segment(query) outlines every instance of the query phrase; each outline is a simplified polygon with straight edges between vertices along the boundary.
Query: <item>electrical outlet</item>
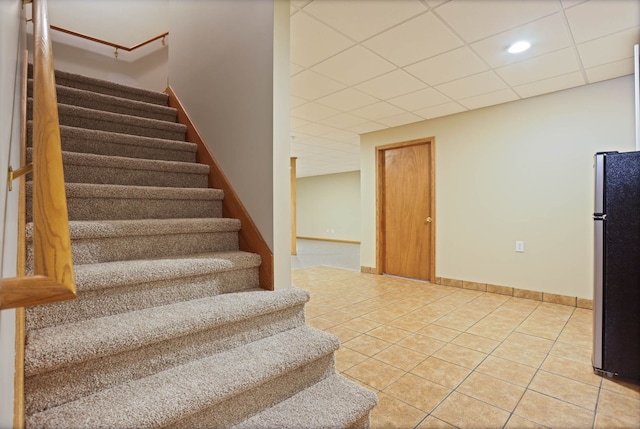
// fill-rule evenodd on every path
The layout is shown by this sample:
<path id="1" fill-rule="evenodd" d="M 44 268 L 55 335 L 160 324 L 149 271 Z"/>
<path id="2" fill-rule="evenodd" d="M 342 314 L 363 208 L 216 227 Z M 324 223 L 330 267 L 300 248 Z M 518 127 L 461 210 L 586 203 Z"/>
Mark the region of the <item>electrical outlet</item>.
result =
<path id="1" fill-rule="evenodd" d="M 524 252 L 524 242 L 522 241 L 516 241 L 515 244 L 515 251 L 518 252 Z"/>

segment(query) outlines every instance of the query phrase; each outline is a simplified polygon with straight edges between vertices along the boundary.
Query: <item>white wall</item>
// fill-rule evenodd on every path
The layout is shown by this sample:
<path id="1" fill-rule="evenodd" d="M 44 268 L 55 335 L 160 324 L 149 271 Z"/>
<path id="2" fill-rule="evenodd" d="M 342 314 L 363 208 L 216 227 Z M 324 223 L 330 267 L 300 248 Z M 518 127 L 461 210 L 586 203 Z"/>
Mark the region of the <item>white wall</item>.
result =
<path id="1" fill-rule="evenodd" d="M 93 37 L 129 47 L 168 31 L 168 0 L 137 0 L 133 2 L 125 0 L 48 0 L 48 7 L 50 24 Z M 56 31 L 51 31 L 55 68 L 61 70 L 132 86 L 161 92 L 167 87 L 168 65 L 168 44 L 171 36 L 167 37 L 165 47 L 159 40 L 131 52 L 119 51 L 118 58 L 113 57 L 114 48 L 85 40 Z M 27 6 L 28 15 L 32 6 Z M 31 23 L 27 31 L 32 31 Z"/>
<path id="2" fill-rule="evenodd" d="M 22 53 L 25 48 L 25 36 L 21 4 L 21 0 L 1 0 L 0 5 L 0 77 L 0 149 L 0 171 L 6 172 L 9 164 L 15 168 L 19 166 L 20 120 L 20 82 Z M 15 356 L 15 310 L 2 310 L 0 314 L 0 428 L 9 428 L 13 426 Z M 0 253 L 0 270 L 2 277 L 16 277 L 18 195 L 17 188 L 8 193 L 6 173 L 0 175 L 0 226 Z"/>
<path id="3" fill-rule="evenodd" d="M 169 2 L 171 45 L 169 56 L 169 82 L 227 176 L 273 252 L 276 265 L 275 282 L 277 287 L 288 287 L 290 274 L 289 241 L 290 218 L 289 212 L 288 66 L 283 65 L 288 58 L 288 1 L 246 0 L 242 1 L 224 0 L 207 2 L 194 0 L 177 0 Z"/>
<path id="4" fill-rule="evenodd" d="M 48 0 L 49 18 L 50 24 L 65 28 L 76 32 L 126 46 L 132 46 L 167 31 L 169 25 L 168 6 L 169 0 L 70 0 Z"/>
<path id="5" fill-rule="evenodd" d="M 127 61 L 122 58 L 128 53 L 120 53 L 118 59 L 113 57 L 111 48 L 108 48 L 109 53 L 101 53 L 93 52 L 98 48 L 84 43 L 85 48 L 70 45 L 54 41 L 53 45 L 54 59 L 54 67 L 59 70 L 144 89 L 161 92 L 168 87 L 168 46 L 151 49 L 149 53 L 132 61 Z"/>
<path id="6" fill-rule="evenodd" d="M 360 189 L 360 171 L 349 172 L 300 178 L 296 179 L 297 236 L 335 240 L 360 241 L 361 232 Z"/>
<path id="7" fill-rule="evenodd" d="M 621 78 L 514 102 L 363 135 L 361 139 L 362 169 L 362 232 L 361 265 L 375 267 L 375 146 L 435 136 L 436 192 L 436 276 L 500 285 L 592 299 L 592 269 L 593 154 L 607 150 L 634 151 L 633 83 L 631 76 Z M 515 240 L 525 241 L 525 253 L 515 253 Z"/>

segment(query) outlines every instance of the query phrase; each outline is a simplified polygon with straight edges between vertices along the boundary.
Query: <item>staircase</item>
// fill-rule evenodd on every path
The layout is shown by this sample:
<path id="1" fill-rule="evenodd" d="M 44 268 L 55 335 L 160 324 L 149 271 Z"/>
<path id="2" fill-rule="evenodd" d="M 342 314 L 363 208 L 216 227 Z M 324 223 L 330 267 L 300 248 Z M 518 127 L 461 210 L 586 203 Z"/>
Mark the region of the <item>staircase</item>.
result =
<path id="1" fill-rule="evenodd" d="M 258 289 L 259 255 L 238 251 L 239 220 L 222 217 L 222 191 L 207 188 L 209 167 L 195 162 L 196 145 L 185 141 L 186 126 L 176 122 L 176 110 L 166 106 L 168 96 L 58 71 L 56 77 L 71 238 L 78 296 L 77 300 L 33 307 L 26 311 L 25 382 L 25 419 L 27 428 L 164 427 L 207 428 L 230 427 L 246 428 L 369 427 L 369 412 L 376 402 L 375 394 L 335 374 L 333 353 L 340 347 L 337 338 L 305 324 L 304 307 L 310 296 L 296 287 L 273 292 Z M 32 228 L 27 224 L 28 270 L 32 269 Z M 31 219 L 31 183 L 27 183 L 27 218 Z M 31 142 L 31 122 L 27 128 Z"/>

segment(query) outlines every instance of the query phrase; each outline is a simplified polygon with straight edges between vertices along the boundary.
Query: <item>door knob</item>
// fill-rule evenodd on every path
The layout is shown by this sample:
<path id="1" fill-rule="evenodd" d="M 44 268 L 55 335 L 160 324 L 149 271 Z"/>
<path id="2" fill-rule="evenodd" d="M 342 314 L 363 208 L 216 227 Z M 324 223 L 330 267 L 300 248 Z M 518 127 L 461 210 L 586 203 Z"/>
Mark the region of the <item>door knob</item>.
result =
<path id="1" fill-rule="evenodd" d="M 431 218 L 430 216 L 426 218 L 425 221 L 427 223 L 431 223 L 432 221 L 432 216 Z"/>

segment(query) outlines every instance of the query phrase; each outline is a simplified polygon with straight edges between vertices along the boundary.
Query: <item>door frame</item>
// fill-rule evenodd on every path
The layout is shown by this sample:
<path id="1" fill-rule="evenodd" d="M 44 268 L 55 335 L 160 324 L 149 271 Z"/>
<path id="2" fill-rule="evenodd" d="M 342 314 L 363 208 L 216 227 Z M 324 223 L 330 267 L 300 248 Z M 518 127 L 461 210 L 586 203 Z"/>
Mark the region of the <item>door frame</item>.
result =
<path id="1" fill-rule="evenodd" d="M 385 194 L 384 167 L 385 151 L 400 148 L 421 145 L 428 145 L 430 162 L 429 169 L 430 173 L 429 184 L 430 202 L 432 222 L 432 230 L 430 236 L 430 253 L 429 257 L 430 271 L 430 276 L 429 281 L 434 284 L 436 278 L 435 267 L 435 243 L 436 223 L 437 219 L 435 213 L 435 137 L 429 137 L 385 145 L 377 146 L 376 148 L 376 274 L 380 275 L 384 274 L 385 248 L 384 244 L 385 236 L 384 202 Z"/>

